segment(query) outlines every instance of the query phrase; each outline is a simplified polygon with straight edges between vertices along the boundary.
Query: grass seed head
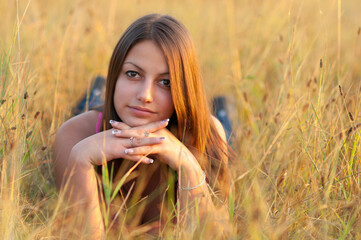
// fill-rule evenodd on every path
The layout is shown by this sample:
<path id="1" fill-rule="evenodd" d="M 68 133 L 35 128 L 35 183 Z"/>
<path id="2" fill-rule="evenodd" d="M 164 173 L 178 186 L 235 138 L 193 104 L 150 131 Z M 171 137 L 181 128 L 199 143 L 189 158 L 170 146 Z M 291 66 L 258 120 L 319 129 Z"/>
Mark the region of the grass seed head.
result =
<path id="1" fill-rule="evenodd" d="M 339 134 L 339 139 L 341 140 L 343 136 L 343 133 L 341 131 Z"/>
<path id="2" fill-rule="evenodd" d="M 343 93 L 341 85 L 339 85 L 339 91 L 341 96 L 343 97 L 344 96 Z"/>
<path id="3" fill-rule="evenodd" d="M 248 102 L 248 96 L 246 92 L 243 92 L 243 97 L 244 95 L 245 102 Z"/>
<path id="4" fill-rule="evenodd" d="M 302 112 L 304 112 L 308 109 L 309 105 L 307 102 L 303 107 L 302 110 Z"/>
<path id="5" fill-rule="evenodd" d="M 252 134 L 252 132 L 250 128 L 247 133 L 247 137 L 250 138 Z"/>
<path id="6" fill-rule="evenodd" d="M 28 138 L 32 135 L 33 131 L 31 131 L 27 133 L 26 138 Z"/>
<path id="7" fill-rule="evenodd" d="M 280 114 L 280 112 L 279 112 L 275 115 L 274 120 L 274 121 L 277 125 L 279 121 L 278 121 Z"/>
<path id="8" fill-rule="evenodd" d="M 40 113 L 41 112 L 37 111 L 34 116 L 34 119 L 37 119 L 40 114 Z"/>
<path id="9" fill-rule="evenodd" d="M 277 188 L 279 188 L 284 181 L 287 175 L 287 170 L 283 170 L 278 177 L 277 182 Z"/>
<path id="10" fill-rule="evenodd" d="M 264 104 L 267 100 L 268 96 L 267 92 L 263 97 L 262 101 Z"/>

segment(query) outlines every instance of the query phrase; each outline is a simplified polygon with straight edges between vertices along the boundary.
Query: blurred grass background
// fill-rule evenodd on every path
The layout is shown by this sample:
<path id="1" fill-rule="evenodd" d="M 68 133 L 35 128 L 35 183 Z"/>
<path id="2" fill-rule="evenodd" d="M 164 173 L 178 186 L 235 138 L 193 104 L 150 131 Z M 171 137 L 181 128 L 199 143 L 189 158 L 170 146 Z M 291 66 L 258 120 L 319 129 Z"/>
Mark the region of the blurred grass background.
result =
<path id="1" fill-rule="evenodd" d="M 181 20 L 190 30 L 194 38 L 209 99 L 216 95 L 226 95 L 229 102 L 229 110 L 233 123 L 232 146 L 240 159 L 231 165 L 235 178 L 231 195 L 231 222 L 235 228 L 234 237 L 249 239 L 357 239 L 361 237 L 360 194 L 360 116 L 361 66 L 360 62 L 361 26 L 359 11 L 361 5 L 360 1 L 323 0 L 305 1 L 283 0 L 276 1 L 248 0 L 187 0 L 179 1 L 155 0 L 93 1 L 67 0 L 55 2 L 42 0 L 16 1 L 0 0 L 1 25 L 0 100 L 0 235 L 5 239 L 41 239 L 64 238 L 55 219 L 61 209 L 52 171 L 52 146 L 57 128 L 71 116 L 71 110 L 97 74 L 105 75 L 112 50 L 125 28 L 138 17 L 152 12 L 167 13 Z"/>

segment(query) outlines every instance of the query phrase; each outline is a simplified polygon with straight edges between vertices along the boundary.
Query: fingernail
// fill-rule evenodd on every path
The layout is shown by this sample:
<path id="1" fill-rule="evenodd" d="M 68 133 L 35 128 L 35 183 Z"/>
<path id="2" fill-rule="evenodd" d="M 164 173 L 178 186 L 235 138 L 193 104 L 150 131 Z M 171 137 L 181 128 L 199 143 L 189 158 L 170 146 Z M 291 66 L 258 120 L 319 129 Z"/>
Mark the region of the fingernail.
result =
<path id="1" fill-rule="evenodd" d="M 112 134 L 114 134 L 119 133 L 120 135 L 121 131 L 122 130 L 112 130 Z"/>
<path id="2" fill-rule="evenodd" d="M 160 140 L 162 141 L 166 139 L 166 137 L 159 137 L 159 141 Z"/>
<path id="3" fill-rule="evenodd" d="M 152 159 L 151 159 L 147 158 L 146 161 L 146 162 L 151 164 L 155 161 Z"/>
<path id="4" fill-rule="evenodd" d="M 110 120 L 109 123 L 112 124 L 117 122 L 114 120 Z"/>
<path id="5" fill-rule="evenodd" d="M 161 121 L 161 123 L 166 123 L 167 122 L 168 123 L 170 119 L 168 118 L 166 119 Z"/>
<path id="6" fill-rule="evenodd" d="M 132 153 L 135 151 L 132 149 L 126 149 L 124 150 L 125 154 Z"/>

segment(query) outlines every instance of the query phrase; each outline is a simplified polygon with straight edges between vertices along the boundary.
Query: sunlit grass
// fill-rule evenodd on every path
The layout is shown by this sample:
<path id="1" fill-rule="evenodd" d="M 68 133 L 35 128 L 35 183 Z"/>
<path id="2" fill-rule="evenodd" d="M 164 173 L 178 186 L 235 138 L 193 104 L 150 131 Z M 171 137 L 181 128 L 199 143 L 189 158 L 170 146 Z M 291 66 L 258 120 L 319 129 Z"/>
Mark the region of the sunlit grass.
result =
<path id="1" fill-rule="evenodd" d="M 85 238 L 86 229 L 69 230 L 73 224 L 69 208 L 63 205 L 62 196 L 57 193 L 52 168 L 52 146 L 57 129 L 71 114 L 71 109 L 89 86 L 92 78 L 99 74 L 105 75 L 111 52 L 117 40 L 128 25 L 138 17 L 151 12 L 169 13 L 182 21 L 192 32 L 198 52 L 205 84 L 209 99 L 216 95 L 226 95 L 229 103 L 229 112 L 233 122 L 232 146 L 239 159 L 231 164 L 234 180 L 228 201 L 230 218 L 238 238 L 252 239 L 323 238 L 357 239 L 361 233 L 360 209 L 360 148 L 361 120 L 360 116 L 361 66 L 359 62 L 361 38 L 358 1 L 325 0 L 313 1 L 245 1 L 162 1 L 94 1 L 71 1 L 51 2 L 43 0 L 26 1 L 0 1 L 0 14 L 2 21 L 0 28 L 0 127 L 0 234 L 4 239 Z M 175 227 L 159 231 L 159 236 L 165 238 L 207 237 L 208 226 L 198 233 Z M 118 225 L 119 230 L 108 233 L 111 237 L 136 238 L 148 230 L 146 226 L 125 229 L 125 223 L 110 223 L 106 226 Z M 121 206 L 120 219 L 132 219 L 144 204 L 140 202 L 131 209 Z M 104 208 L 106 212 L 113 196 L 110 190 L 116 188 L 104 179 L 103 183 L 108 187 Z M 164 197 L 172 214 L 177 214 L 177 206 Z"/>

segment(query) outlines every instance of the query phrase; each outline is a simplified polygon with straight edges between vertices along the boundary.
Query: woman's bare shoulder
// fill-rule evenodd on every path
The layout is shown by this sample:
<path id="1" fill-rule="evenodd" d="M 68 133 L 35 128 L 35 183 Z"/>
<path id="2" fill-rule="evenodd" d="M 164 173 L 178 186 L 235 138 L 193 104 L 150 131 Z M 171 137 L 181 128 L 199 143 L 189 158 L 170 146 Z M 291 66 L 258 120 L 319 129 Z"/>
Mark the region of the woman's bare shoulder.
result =
<path id="1" fill-rule="evenodd" d="M 98 119 L 99 113 L 98 111 L 93 110 L 78 115 L 66 121 L 59 129 L 57 135 L 60 134 L 66 134 L 75 137 L 85 138 L 96 133 L 96 124 Z"/>
<path id="2" fill-rule="evenodd" d="M 216 117 L 212 115 L 212 119 L 215 126 L 218 132 L 222 139 L 223 140 L 226 142 L 227 142 L 226 137 L 225 131 L 221 123 Z"/>

